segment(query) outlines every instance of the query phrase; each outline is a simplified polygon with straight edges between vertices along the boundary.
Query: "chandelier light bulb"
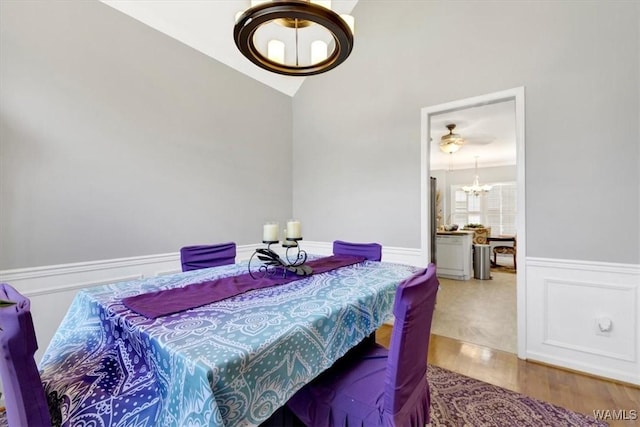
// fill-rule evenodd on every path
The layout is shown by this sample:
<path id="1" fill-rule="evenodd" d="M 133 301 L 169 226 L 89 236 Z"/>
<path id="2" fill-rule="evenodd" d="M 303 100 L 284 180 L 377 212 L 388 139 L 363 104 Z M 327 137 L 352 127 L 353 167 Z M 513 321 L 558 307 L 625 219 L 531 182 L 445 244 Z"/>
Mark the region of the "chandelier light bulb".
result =
<path id="1" fill-rule="evenodd" d="M 472 194 L 476 196 L 483 194 L 491 190 L 493 186 L 487 185 L 479 185 L 478 165 L 477 157 L 476 155 L 475 166 L 475 175 L 473 183 L 471 186 L 463 186 L 462 189 L 464 191 L 468 194 Z"/>

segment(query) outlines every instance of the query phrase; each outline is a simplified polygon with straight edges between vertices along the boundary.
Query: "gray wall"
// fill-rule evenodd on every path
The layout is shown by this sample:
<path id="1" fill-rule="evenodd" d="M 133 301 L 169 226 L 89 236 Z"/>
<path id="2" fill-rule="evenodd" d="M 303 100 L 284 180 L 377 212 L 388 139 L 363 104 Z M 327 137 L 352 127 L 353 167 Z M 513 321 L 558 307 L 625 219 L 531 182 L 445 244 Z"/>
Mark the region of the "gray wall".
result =
<path id="1" fill-rule="evenodd" d="M 307 80 L 294 99 L 294 215 L 305 222 L 305 236 L 313 240 L 349 239 L 380 242 L 389 246 L 420 247 L 420 108 L 521 86 L 526 88 L 526 220 L 527 256 L 632 263 L 640 263 L 639 158 L 640 43 L 639 32 L 640 2 L 587 2 L 365 1 L 359 1 L 354 11 L 357 22 L 355 47 L 351 57 L 332 72 Z M 624 232 L 612 232 L 618 226 Z"/>
<path id="2" fill-rule="evenodd" d="M 287 220 L 292 211 L 291 160 L 292 99 L 233 70 L 97 1 L 39 2 L 0 1 L 0 270 L 5 269 L 173 252 L 183 245 L 233 240 L 240 245 L 260 241 L 263 221 L 270 219 Z"/>

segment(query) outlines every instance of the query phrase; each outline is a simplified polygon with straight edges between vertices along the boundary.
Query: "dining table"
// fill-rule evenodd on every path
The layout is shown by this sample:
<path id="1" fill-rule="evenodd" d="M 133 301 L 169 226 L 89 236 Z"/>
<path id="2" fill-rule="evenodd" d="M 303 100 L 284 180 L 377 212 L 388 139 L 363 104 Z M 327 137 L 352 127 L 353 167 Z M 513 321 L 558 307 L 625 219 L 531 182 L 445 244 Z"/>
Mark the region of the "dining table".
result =
<path id="1" fill-rule="evenodd" d="M 132 310 L 127 302 L 137 296 L 185 289 L 193 285 L 246 275 L 249 263 L 245 262 L 92 287 L 79 291 L 44 354 L 39 366 L 46 393 L 61 402 L 61 421 L 82 412 L 96 417 L 124 409 L 116 406 L 133 403 L 110 399 L 88 402 L 93 378 L 116 375 L 112 382 L 122 390 L 156 390 L 158 410 L 154 426 L 258 426 L 284 405 L 292 395 L 370 335 L 391 317 L 396 288 L 402 281 L 418 271 L 418 267 L 403 264 L 360 259 L 354 263 L 273 286 L 251 289 L 211 303 L 207 298 L 193 307 L 151 317 Z M 70 388 L 70 378 L 83 378 L 78 384 Z M 309 256 L 312 261 L 323 257 Z"/>

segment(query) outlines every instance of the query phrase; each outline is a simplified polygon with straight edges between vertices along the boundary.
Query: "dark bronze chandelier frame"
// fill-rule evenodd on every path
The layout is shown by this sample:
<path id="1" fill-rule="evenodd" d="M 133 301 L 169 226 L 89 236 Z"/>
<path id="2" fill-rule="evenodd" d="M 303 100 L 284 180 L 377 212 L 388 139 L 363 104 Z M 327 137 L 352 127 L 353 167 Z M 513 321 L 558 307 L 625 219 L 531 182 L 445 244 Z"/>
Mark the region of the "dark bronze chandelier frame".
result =
<path id="1" fill-rule="evenodd" d="M 318 74 L 331 70 L 346 60 L 352 51 L 354 38 L 350 28 L 347 24 L 338 14 L 331 10 L 302 0 L 288 0 L 260 4 L 245 11 L 238 19 L 234 27 L 234 36 L 235 44 L 244 56 L 263 69 L 288 76 L 306 76 Z M 297 28 L 301 28 L 305 23 L 312 22 L 322 26 L 332 33 L 335 43 L 335 48 L 328 58 L 318 63 L 304 66 L 282 64 L 271 60 L 260 52 L 256 47 L 254 41 L 254 34 L 261 25 L 280 19 L 290 21 L 296 19 L 303 24 Z"/>

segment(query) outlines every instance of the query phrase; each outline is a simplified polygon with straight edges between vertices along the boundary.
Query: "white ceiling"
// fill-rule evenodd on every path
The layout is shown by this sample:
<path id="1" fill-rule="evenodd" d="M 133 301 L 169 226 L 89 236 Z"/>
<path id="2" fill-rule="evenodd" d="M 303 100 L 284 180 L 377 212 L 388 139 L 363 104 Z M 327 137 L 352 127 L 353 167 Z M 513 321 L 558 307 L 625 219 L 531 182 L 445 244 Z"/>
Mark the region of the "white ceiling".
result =
<path id="1" fill-rule="evenodd" d="M 284 76 L 261 69 L 252 63 L 239 52 L 233 40 L 233 27 L 236 14 L 250 7 L 250 0 L 100 0 L 104 3 L 173 38 L 289 96 L 294 96 L 306 77 Z M 477 155 L 479 167 L 516 164 L 514 103 L 510 102 L 489 105 L 433 116 L 431 126 L 431 170 L 472 168 Z M 447 123 L 456 123 L 455 131 L 468 142 L 457 152 L 451 155 L 440 152 L 438 145 L 441 136 L 449 132 L 446 128 Z M 340 14 L 350 14 L 358 0 L 332 0 L 332 9 Z M 355 34 L 357 46 L 358 17 L 356 15 Z"/>
<path id="2" fill-rule="evenodd" d="M 516 165 L 515 122 L 515 101 L 505 101 L 436 115 L 431 117 L 431 148 L 430 167 L 432 170 L 473 168 L 477 155 L 478 168 L 494 166 Z M 457 124 L 453 132 L 460 135 L 465 141 L 461 148 L 453 154 L 448 154 L 441 151 L 439 147 L 440 138 L 449 133 L 446 125 L 452 123 Z"/>

